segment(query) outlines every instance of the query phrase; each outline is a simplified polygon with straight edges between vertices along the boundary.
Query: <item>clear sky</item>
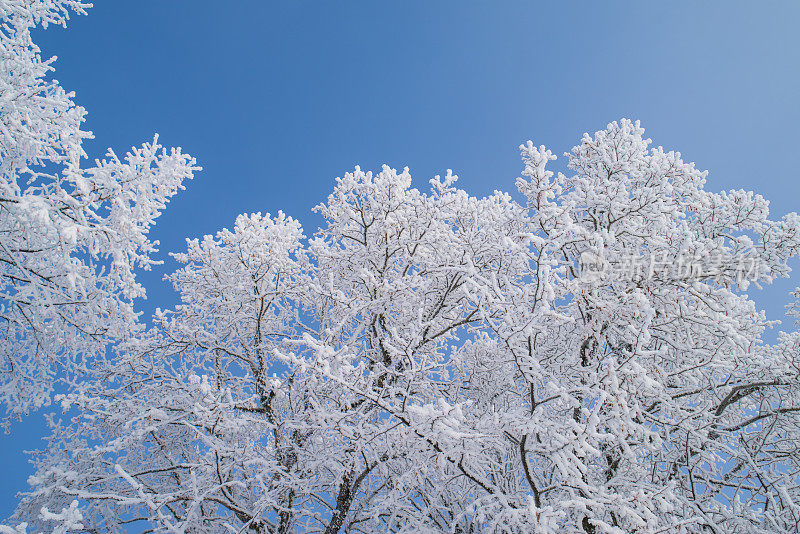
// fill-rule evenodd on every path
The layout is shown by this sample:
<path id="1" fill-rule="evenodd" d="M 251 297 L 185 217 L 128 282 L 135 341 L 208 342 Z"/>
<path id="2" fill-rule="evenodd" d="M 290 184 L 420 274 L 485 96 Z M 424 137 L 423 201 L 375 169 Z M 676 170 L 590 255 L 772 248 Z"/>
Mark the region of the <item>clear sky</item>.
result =
<path id="1" fill-rule="evenodd" d="M 774 216 L 800 209 L 800 173 L 797 138 L 800 121 L 800 2 L 789 1 L 543 2 L 533 0 L 469 1 L 317 1 L 98 0 L 87 17 L 74 17 L 68 29 L 52 28 L 35 35 L 45 55 L 58 55 L 56 77 L 89 112 L 87 126 L 98 138 L 87 146 L 93 158 L 110 146 L 120 153 L 159 134 L 162 144 L 183 146 L 205 168 L 160 218 L 155 234 L 163 252 L 181 250 L 185 239 L 211 233 L 231 224 L 239 212 L 285 212 L 303 222 L 308 235 L 319 222 L 309 210 L 327 196 L 336 178 L 357 164 L 366 169 L 409 166 L 419 188 L 425 188 L 430 177 L 451 167 L 470 194 L 483 195 L 495 189 L 512 190 L 521 168 L 517 147 L 528 138 L 561 154 L 578 142 L 583 132 L 593 132 L 622 117 L 640 119 L 655 144 L 681 151 L 686 159 L 709 171 L 709 189 L 752 188 L 771 200 Z M 7 516 L 31 469 L 22 451 L 40 446 L 45 424 L 35 415 L 1 437 L 0 516 Z M 163 269 L 143 276 L 150 298 L 141 307 L 148 316 L 156 306 L 171 307 L 175 296 L 161 278 L 175 266 L 168 261 Z M 787 290 L 800 284 L 798 277 L 754 296 L 773 319 L 781 317 Z"/>

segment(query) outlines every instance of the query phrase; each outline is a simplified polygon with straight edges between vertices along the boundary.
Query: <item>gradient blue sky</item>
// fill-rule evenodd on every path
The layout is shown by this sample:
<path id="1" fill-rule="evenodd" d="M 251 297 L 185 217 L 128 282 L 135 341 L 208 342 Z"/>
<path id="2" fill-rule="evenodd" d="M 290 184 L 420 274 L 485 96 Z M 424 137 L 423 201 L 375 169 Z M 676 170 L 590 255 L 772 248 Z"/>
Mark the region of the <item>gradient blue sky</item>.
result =
<path id="1" fill-rule="evenodd" d="M 231 224 L 239 212 L 284 212 L 300 219 L 309 234 L 319 221 L 309 210 L 327 196 L 335 178 L 358 164 L 367 169 L 409 166 L 421 189 L 433 175 L 452 167 L 464 189 L 479 196 L 495 189 L 511 190 L 521 168 L 517 147 L 528 138 L 561 154 L 576 144 L 584 131 L 592 132 L 621 117 L 640 118 L 654 144 L 681 151 L 686 159 L 709 171 L 709 189 L 749 188 L 771 199 L 775 216 L 800 209 L 797 137 L 800 120 L 800 2 L 790 1 L 555 2 L 519 1 L 315 1 L 97 0 L 88 17 L 74 17 L 68 29 L 52 28 L 36 34 L 45 55 L 58 55 L 56 77 L 89 112 L 87 126 L 98 138 L 87 146 L 93 158 L 110 146 L 120 153 L 159 134 L 163 144 L 183 146 L 205 168 L 160 218 L 155 234 L 165 252 L 183 249 L 184 238 L 211 233 Z M 35 415 L 1 437 L 0 516 L 8 515 L 31 470 L 22 451 L 40 446 L 45 424 Z M 148 316 L 156 306 L 167 307 L 176 301 L 170 287 L 159 279 L 175 266 L 168 261 L 164 268 L 143 277 L 150 296 L 142 308 Z M 780 318 L 787 290 L 800 283 L 780 282 L 756 298 L 772 318 Z"/>

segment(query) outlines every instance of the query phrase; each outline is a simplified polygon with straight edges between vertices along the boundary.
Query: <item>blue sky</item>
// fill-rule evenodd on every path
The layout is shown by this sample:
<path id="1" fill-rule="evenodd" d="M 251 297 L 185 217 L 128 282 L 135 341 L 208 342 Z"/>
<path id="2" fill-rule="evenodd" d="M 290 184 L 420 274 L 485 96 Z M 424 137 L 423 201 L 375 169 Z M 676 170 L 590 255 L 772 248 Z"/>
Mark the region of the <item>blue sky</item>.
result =
<path id="1" fill-rule="evenodd" d="M 309 210 L 328 195 L 334 179 L 358 164 L 367 169 L 408 166 L 421 189 L 433 175 L 451 168 L 460 176 L 460 186 L 479 196 L 495 189 L 511 190 L 521 168 L 517 147 L 528 138 L 561 154 L 576 144 L 584 131 L 592 132 L 621 117 L 640 119 L 655 144 L 681 151 L 686 159 L 709 171 L 709 189 L 752 188 L 771 200 L 775 217 L 800 208 L 800 168 L 796 165 L 800 83 L 800 2 L 679 1 L 655 2 L 419 1 L 212 1 L 98 0 L 88 17 L 74 17 L 68 29 L 51 28 L 36 35 L 45 55 L 58 55 L 56 77 L 89 112 L 87 126 L 98 138 L 87 146 L 93 158 L 110 146 L 120 153 L 159 132 L 162 144 L 183 146 L 205 168 L 160 218 L 155 234 L 163 252 L 182 250 L 185 237 L 201 236 L 231 225 L 239 212 L 285 212 L 301 220 L 309 234 L 319 221 Z M 22 451 L 40 446 L 45 426 L 36 415 L 0 437 L 4 476 L 0 477 L 0 517 L 12 512 L 14 492 L 25 489 L 30 468 Z M 150 298 L 141 307 L 148 316 L 156 306 L 169 307 L 176 298 L 160 278 L 174 267 L 168 259 L 165 268 L 143 276 Z M 797 282 L 781 282 L 755 298 L 772 318 L 780 318 L 787 291 Z"/>

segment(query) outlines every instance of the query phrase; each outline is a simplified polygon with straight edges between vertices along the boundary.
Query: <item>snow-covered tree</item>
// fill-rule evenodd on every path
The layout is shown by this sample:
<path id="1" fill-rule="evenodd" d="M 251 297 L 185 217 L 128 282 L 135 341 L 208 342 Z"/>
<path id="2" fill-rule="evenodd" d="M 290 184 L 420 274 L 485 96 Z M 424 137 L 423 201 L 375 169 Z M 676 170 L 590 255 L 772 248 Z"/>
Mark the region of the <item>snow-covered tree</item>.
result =
<path id="1" fill-rule="evenodd" d="M 183 302 L 172 311 L 157 312 L 153 328 L 123 343 L 99 376 L 60 398 L 68 420 L 53 419 L 50 446 L 37 460 L 37 472 L 15 518 L 33 528 L 47 528 L 39 511 L 66 509 L 77 499 L 86 532 L 360 532 L 713 533 L 799 532 L 800 482 L 798 475 L 798 334 L 786 333 L 775 347 L 760 339 L 769 322 L 743 291 L 789 273 L 787 262 L 800 247 L 800 219 L 794 213 L 773 222 L 765 199 L 748 191 L 706 192 L 704 175 L 676 153 L 650 147 L 639 124 L 624 120 L 582 140 L 567 156 L 567 175 L 546 169 L 554 154 L 530 143 L 521 147 L 524 169 L 516 184 L 524 204 L 501 192 L 478 199 L 455 187 L 456 176 L 435 177 L 427 194 L 412 188 L 409 172 L 346 173 L 319 211 L 326 221 L 310 240 L 288 216 L 239 216 L 233 230 L 191 241 L 171 279 Z"/>
<path id="2" fill-rule="evenodd" d="M 0 0 L 0 203 L 0 401 L 6 412 L 5 423 L 49 402 L 56 385 L 78 381 L 97 358 L 102 358 L 108 341 L 125 337 L 136 330 L 136 317 L 130 300 L 144 295 L 144 289 L 135 281 L 134 270 L 151 267 L 156 244 L 146 238 L 149 230 L 167 202 L 197 170 L 193 159 L 177 149 L 164 150 L 155 139 L 119 158 L 111 149 L 105 158 L 87 167 L 82 143 L 92 134 L 80 129 L 86 113 L 51 76 L 53 59 L 42 59 L 39 48 L 31 41 L 31 31 L 35 26 L 65 25 L 71 12 L 82 14 L 91 5 L 77 0 Z"/>

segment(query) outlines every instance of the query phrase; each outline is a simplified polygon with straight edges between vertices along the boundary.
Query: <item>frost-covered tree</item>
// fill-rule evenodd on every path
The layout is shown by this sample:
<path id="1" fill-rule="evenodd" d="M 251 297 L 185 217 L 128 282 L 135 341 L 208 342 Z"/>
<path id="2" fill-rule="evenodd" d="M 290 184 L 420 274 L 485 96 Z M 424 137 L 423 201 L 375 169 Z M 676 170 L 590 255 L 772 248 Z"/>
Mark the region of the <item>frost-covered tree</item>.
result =
<path id="1" fill-rule="evenodd" d="M 196 169 L 193 159 L 177 149 L 165 150 L 154 140 L 120 158 L 110 149 L 106 157 L 87 167 L 82 142 L 92 135 L 81 128 L 85 112 L 51 76 L 53 59 L 42 59 L 39 48 L 31 41 L 31 30 L 37 26 L 65 25 L 71 12 L 82 14 L 91 5 L 77 0 L 0 0 L 0 203 L 0 401 L 6 413 L 5 423 L 50 402 L 56 384 L 75 382 L 102 357 L 108 341 L 121 338 L 136 330 L 136 317 L 130 300 L 144 295 L 144 289 L 135 281 L 134 270 L 152 266 L 156 243 L 147 239 L 148 231 L 168 201 Z"/>
<path id="2" fill-rule="evenodd" d="M 15 518 L 42 529 L 40 509 L 59 510 L 78 500 L 86 532 L 359 532 L 714 533 L 799 532 L 800 482 L 798 475 L 798 337 L 788 332 L 775 347 L 760 340 L 769 323 L 743 291 L 789 273 L 787 261 L 800 247 L 800 220 L 794 213 L 773 222 L 765 199 L 748 191 L 706 192 L 704 175 L 676 153 L 650 147 L 639 124 L 624 120 L 583 139 L 567 156 L 567 174 L 546 170 L 554 155 L 530 143 L 521 148 L 525 168 L 516 183 L 524 204 L 502 192 L 478 199 L 455 187 L 456 176 L 435 177 L 427 194 L 411 187 L 409 172 L 346 173 L 319 211 L 325 222 L 310 240 L 289 216 L 239 216 L 233 229 L 188 242 L 188 251 L 175 256 L 184 266 L 170 277 L 183 302 L 172 311 L 157 312 L 153 329 L 124 343 L 98 379 L 60 397 L 68 420 L 53 420 L 50 447 L 37 460 L 37 472 Z"/>

